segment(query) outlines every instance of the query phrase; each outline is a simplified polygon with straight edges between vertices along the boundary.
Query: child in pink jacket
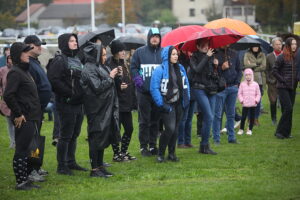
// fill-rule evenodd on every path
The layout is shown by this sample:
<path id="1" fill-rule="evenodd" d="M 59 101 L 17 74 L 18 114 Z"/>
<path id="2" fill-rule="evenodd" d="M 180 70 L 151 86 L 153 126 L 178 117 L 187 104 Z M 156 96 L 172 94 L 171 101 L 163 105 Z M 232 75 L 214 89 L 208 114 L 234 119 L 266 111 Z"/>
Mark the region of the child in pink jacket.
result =
<path id="1" fill-rule="evenodd" d="M 245 121 L 248 115 L 248 113 L 250 114 L 249 119 L 250 117 L 250 121 L 249 128 L 246 134 L 248 135 L 252 135 L 252 130 L 254 122 L 255 114 L 255 109 L 257 105 L 260 101 L 261 97 L 260 89 L 258 83 L 254 81 L 254 78 L 252 69 L 248 68 L 244 70 L 244 79 L 245 79 L 240 85 L 238 92 L 238 98 L 243 107 L 242 110 L 242 116 L 240 129 L 237 134 L 242 135 L 244 131 L 244 129 Z"/>

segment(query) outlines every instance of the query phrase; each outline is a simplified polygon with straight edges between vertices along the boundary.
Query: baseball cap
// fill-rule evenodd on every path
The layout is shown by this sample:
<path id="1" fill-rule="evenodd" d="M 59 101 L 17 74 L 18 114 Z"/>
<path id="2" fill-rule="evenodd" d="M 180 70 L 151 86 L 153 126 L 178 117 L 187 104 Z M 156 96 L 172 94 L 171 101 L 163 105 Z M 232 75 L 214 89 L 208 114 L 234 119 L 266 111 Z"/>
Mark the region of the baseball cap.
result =
<path id="1" fill-rule="evenodd" d="M 46 45 L 46 42 L 42 42 L 36 35 L 29 35 L 24 39 L 24 43 L 27 44 L 33 44 L 37 46 Z"/>

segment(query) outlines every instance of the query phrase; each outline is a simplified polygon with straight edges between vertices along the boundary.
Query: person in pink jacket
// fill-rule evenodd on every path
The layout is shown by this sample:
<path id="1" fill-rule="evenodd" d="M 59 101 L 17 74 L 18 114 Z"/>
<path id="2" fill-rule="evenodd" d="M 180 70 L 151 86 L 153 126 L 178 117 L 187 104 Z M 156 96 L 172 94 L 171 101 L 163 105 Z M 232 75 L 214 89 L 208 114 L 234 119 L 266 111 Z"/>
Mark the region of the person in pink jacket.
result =
<path id="1" fill-rule="evenodd" d="M 242 116 L 240 129 L 237 134 L 242 135 L 244 131 L 244 127 L 246 119 L 248 115 L 249 112 L 250 114 L 250 119 L 249 128 L 246 133 L 248 135 L 252 135 L 252 130 L 254 122 L 255 116 L 255 109 L 257 105 L 260 101 L 261 97 L 260 89 L 258 83 L 254 81 L 254 78 L 252 69 L 248 68 L 244 70 L 244 81 L 240 84 L 238 92 L 238 98 L 243 107 L 242 110 Z"/>

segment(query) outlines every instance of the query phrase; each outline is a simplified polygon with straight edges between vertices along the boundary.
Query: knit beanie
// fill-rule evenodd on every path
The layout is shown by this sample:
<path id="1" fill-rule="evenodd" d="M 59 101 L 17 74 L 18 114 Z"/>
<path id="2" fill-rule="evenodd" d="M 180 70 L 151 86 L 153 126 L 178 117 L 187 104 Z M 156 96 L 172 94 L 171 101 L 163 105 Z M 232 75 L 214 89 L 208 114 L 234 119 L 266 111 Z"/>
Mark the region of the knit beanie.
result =
<path id="1" fill-rule="evenodd" d="M 125 50 L 125 45 L 121 42 L 118 40 L 113 40 L 111 43 L 110 47 L 111 49 L 111 53 L 114 55 L 121 51 Z"/>

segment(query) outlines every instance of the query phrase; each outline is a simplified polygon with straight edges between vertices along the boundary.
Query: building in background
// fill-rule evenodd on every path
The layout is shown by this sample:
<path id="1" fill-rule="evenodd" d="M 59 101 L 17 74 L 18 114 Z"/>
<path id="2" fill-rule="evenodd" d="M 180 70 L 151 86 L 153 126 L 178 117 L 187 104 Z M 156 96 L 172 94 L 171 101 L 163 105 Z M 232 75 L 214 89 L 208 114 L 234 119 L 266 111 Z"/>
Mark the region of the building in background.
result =
<path id="1" fill-rule="evenodd" d="M 35 4 L 31 4 L 30 7 L 30 19 L 31 23 L 38 23 L 38 17 L 39 17 L 41 13 L 43 13 L 46 8 L 45 4 L 37 3 Z M 19 23 L 27 23 L 27 7 L 23 12 L 16 17 L 16 22 Z"/>

